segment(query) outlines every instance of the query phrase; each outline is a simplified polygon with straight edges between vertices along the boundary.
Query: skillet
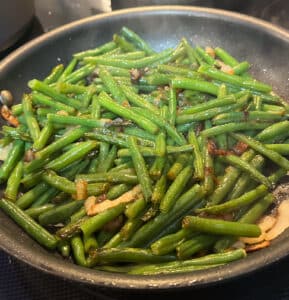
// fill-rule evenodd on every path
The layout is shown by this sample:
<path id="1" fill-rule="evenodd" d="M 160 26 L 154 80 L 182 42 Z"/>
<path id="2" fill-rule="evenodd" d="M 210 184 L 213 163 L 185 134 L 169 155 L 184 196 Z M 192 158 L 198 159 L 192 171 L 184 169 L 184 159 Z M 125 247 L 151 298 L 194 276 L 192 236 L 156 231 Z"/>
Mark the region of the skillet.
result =
<path id="1" fill-rule="evenodd" d="M 209 45 L 215 47 L 220 46 L 226 49 L 241 61 L 245 59 L 253 64 L 252 72 L 256 78 L 270 84 L 274 87 L 274 91 L 285 97 L 289 95 L 289 33 L 262 21 L 238 14 L 224 11 L 204 8 L 175 6 L 159 6 L 124 10 L 88 18 L 72 23 L 46 34 L 23 46 L 0 63 L 0 88 L 13 91 L 15 98 L 19 100 L 23 92 L 27 89 L 26 84 L 29 79 L 36 78 L 42 79 L 49 71 L 51 67 L 61 62 L 67 63 L 73 53 L 99 45 L 110 40 L 114 32 L 118 32 L 121 26 L 126 26 L 137 32 L 157 50 L 176 46 L 177 42 L 184 36 L 195 45 L 205 46 Z M 270 247 L 251 254 L 245 259 L 222 267 L 191 273 L 161 276 L 154 276 L 146 277 L 107 273 L 83 268 L 63 259 L 56 254 L 48 252 L 31 239 L 10 219 L 0 212 L 0 248 L 24 262 L 40 270 L 68 280 L 91 285 L 101 288 L 121 289 L 139 291 L 145 291 L 193 288 L 222 283 L 236 277 L 251 273 L 257 269 L 263 268 L 285 257 L 289 252 L 289 232 L 287 231 L 274 241 Z"/>

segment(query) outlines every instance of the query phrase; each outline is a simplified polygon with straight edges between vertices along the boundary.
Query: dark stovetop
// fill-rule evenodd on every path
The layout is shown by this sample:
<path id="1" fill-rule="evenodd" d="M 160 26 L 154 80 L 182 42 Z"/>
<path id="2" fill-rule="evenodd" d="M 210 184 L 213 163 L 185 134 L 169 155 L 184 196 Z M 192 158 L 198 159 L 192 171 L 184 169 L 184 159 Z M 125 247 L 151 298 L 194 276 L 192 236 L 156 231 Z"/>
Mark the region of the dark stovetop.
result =
<path id="1" fill-rule="evenodd" d="M 77 285 L 38 271 L 22 263 L 0 251 L 0 300 L 43 300 L 52 299 L 56 300 L 69 299 L 85 300 L 98 299 L 133 299 L 136 295 L 139 300 L 150 298 L 160 300 L 164 299 L 168 300 L 180 297 L 186 299 L 190 297 L 197 299 L 210 299 L 212 295 L 216 299 L 244 300 L 259 299 L 265 300 L 274 299 L 289 299 L 289 257 L 271 266 L 247 276 L 233 280 L 218 286 L 182 292 L 170 292 L 169 294 L 155 295 L 138 294 L 130 295 L 120 292 L 113 293 L 106 291 L 100 292 L 89 287 Z M 10 49 L 0 54 L 0 60 L 12 51 L 26 42 L 45 32 L 74 20 L 108 10 L 108 6 L 101 5 L 110 1 L 90 0 L 36 0 L 36 15 L 25 35 Z M 289 1 L 281 0 L 259 0 L 252 1 L 246 0 L 240 6 L 234 5 L 234 9 L 240 12 L 260 18 L 289 29 Z M 190 1 L 194 4 L 218 7 L 218 3 L 231 1 Z M 112 5 L 113 9 L 119 8 L 122 1 L 115 0 Z M 132 6 L 133 1 L 126 1 L 127 6 Z M 177 3 L 179 1 L 166 1 L 170 4 Z M 148 1 L 134 1 L 139 3 Z M 154 4 L 159 1 L 150 1 Z"/>

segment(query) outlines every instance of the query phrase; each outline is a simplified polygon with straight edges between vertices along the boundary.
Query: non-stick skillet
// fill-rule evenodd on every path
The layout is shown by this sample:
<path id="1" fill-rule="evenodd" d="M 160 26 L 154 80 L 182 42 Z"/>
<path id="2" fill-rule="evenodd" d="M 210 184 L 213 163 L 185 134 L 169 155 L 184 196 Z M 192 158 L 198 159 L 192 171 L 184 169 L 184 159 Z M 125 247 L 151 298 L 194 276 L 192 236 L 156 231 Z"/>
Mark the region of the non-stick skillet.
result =
<path id="1" fill-rule="evenodd" d="M 277 92 L 285 97 L 289 98 L 289 33 L 264 22 L 246 16 L 219 10 L 191 7 L 163 7 L 141 8 L 121 11 L 89 18 L 70 24 L 44 35 L 37 39 L 27 44 L 2 61 L 0 65 L 0 87 L 13 91 L 16 99 L 20 99 L 21 94 L 26 90 L 26 82 L 32 78 L 43 78 L 54 65 L 60 62 L 67 62 L 74 52 L 94 47 L 107 41 L 124 25 L 129 27 L 136 31 L 157 50 L 176 45 L 179 40 L 184 36 L 194 44 L 202 45 L 221 46 L 228 50 L 236 57 L 250 61 L 253 65 L 252 71 L 257 78 L 271 84 Z M 149 291 L 196 287 L 212 284 L 219 284 L 232 278 L 247 274 L 270 264 L 286 256 L 289 252 L 289 231 L 281 235 L 269 248 L 250 254 L 247 258 L 223 267 L 198 272 L 174 275 L 143 277 L 106 273 L 87 269 L 77 266 L 42 248 L 29 237 L 1 212 L 0 217 L 0 247 L 13 256 L 41 270 L 66 279 L 101 287 L 118 288 Z"/>

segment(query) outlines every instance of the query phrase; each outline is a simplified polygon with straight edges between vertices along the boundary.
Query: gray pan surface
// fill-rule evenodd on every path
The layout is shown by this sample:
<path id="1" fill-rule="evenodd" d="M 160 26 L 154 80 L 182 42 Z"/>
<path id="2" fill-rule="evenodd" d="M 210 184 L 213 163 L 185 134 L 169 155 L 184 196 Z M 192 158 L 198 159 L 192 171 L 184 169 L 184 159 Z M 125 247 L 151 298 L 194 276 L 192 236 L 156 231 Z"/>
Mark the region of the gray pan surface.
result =
<path id="1" fill-rule="evenodd" d="M 275 91 L 285 97 L 289 98 L 289 33 L 262 21 L 238 14 L 219 10 L 191 7 L 163 6 L 131 9 L 84 19 L 65 26 L 46 34 L 23 46 L 0 63 L 0 89 L 8 89 L 14 92 L 15 98 L 20 99 L 22 93 L 27 89 L 26 84 L 29 79 L 36 78 L 44 78 L 51 68 L 60 62 L 67 63 L 73 53 L 86 49 L 95 47 L 110 40 L 113 34 L 119 30 L 124 25 L 134 30 L 146 40 L 157 50 L 176 46 L 179 40 L 184 36 L 194 44 L 205 46 L 220 46 L 228 50 L 241 61 L 246 59 L 253 64 L 252 72 L 258 79 L 273 85 Z M 174 275 L 142 277 L 106 273 L 88 269 L 77 266 L 55 254 L 47 251 L 30 238 L 10 219 L 0 212 L 0 246 L 3 250 L 21 260 L 43 271 L 69 280 L 92 285 L 102 288 L 118 288 L 142 291 L 162 290 L 199 287 L 212 284 L 219 284 L 232 278 L 250 273 L 285 257 L 289 252 L 289 231 L 285 232 L 268 248 L 251 254 L 245 259 L 226 266 L 198 272 Z"/>

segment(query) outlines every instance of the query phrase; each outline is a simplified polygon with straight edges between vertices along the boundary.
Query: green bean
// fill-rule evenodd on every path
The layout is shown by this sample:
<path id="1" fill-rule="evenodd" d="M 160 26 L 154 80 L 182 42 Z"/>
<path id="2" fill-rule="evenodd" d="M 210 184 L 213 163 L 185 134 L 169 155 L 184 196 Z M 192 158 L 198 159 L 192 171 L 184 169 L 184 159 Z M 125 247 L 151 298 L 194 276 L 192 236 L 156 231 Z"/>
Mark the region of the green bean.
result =
<path id="1" fill-rule="evenodd" d="M 77 84 L 73 84 L 65 82 L 58 82 L 56 85 L 56 89 L 62 94 L 76 94 L 78 95 L 83 94 L 87 92 L 89 88 L 88 88 L 85 86 Z"/>
<path id="2" fill-rule="evenodd" d="M 284 121 L 273 124 L 270 126 L 268 126 L 256 136 L 256 139 L 262 142 L 267 142 L 265 141 L 270 140 L 276 136 L 280 135 L 281 134 L 288 133 L 289 125 L 289 121 L 286 120 Z"/>
<path id="3" fill-rule="evenodd" d="M 121 183 L 111 187 L 108 192 L 107 194 L 107 198 L 112 200 L 119 197 L 120 196 L 124 193 L 130 190 L 131 188 L 131 186 L 127 184 L 123 183 Z"/>
<path id="4" fill-rule="evenodd" d="M 44 212 L 43 213 L 39 215 L 39 223 L 43 226 L 45 226 L 51 224 L 55 224 L 60 223 L 66 221 L 69 217 L 83 206 L 83 201 L 77 200 L 75 201 L 71 201 L 67 203 L 57 206 L 48 211 Z"/>
<path id="5" fill-rule="evenodd" d="M 83 232 L 84 236 L 89 236 L 98 230 L 102 228 L 105 224 L 119 216 L 119 215 L 123 213 L 125 206 L 124 204 L 119 204 L 119 205 L 112 208 L 106 210 L 100 213 L 85 220 L 80 226 L 81 231 Z"/>
<path id="6" fill-rule="evenodd" d="M 137 217 L 145 208 L 147 204 L 143 197 L 142 197 L 129 204 L 127 207 L 124 213 L 128 219 L 133 219 Z"/>
<path id="7" fill-rule="evenodd" d="M 115 230 L 111 231 L 107 231 L 104 229 L 102 230 L 97 234 L 97 238 L 98 248 L 102 248 L 103 246 L 113 238 L 116 233 Z"/>
<path id="8" fill-rule="evenodd" d="M 149 174 L 154 180 L 159 179 L 162 173 L 162 171 L 165 166 L 166 161 L 166 157 L 164 156 L 157 156 L 154 161 L 154 162 L 151 167 L 149 171 Z"/>
<path id="9" fill-rule="evenodd" d="M 157 62 L 159 63 L 161 61 L 164 63 L 169 61 L 173 51 L 172 49 L 167 49 L 159 53 L 136 60 L 127 60 L 114 58 L 92 57 L 88 57 L 84 58 L 84 61 L 91 64 L 102 65 L 124 68 L 129 69 L 134 68 L 138 69 L 139 68 L 144 68 L 148 66 L 152 65 Z"/>
<path id="10" fill-rule="evenodd" d="M 60 192 L 56 189 L 52 187 L 51 187 L 47 189 L 46 192 L 41 195 L 32 203 L 31 208 L 37 208 L 43 205 L 44 205 L 56 197 L 59 193 Z M 41 180 L 41 175 L 40 178 Z"/>
<path id="11" fill-rule="evenodd" d="M 211 156 L 209 150 L 208 142 L 205 138 L 204 143 L 203 151 L 204 163 L 204 190 L 207 195 L 209 195 L 212 193 L 213 193 L 215 183 L 214 182 L 214 178 L 215 174 L 213 158 Z"/>
<path id="12" fill-rule="evenodd" d="M 44 148 L 46 145 L 48 141 L 51 137 L 54 131 L 54 130 L 53 126 L 51 122 L 47 122 L 47 123 L 42 129 L 38 137 L 34 142 L 33 145 L 33 149 L 37 151 L 38 151 Z"/>
<path id="13" fill-rule="evenodd" d="M 100 173 L 84 174 L 78 174 L 76 177 L 77 180 L 81 179 L 84 180 L 89 183 L 94 182 L 104 182 L 119 183 L 134 184 L 138 183 L 138 179 L 134 172 L 133 172 L 129 169 L 128 168 L 128 172 L 104 172 Z"/>
<path id="14" fill-rule="evenodd" d="M 217 98 L 218 99 L 226 97 L 228 93 L 227 88 L 228 87 L 224 84 L 221 84 L 219 87 Z"/>
<path id="15" fill-rule="evenodd" d="M 113 41 L 109 41 L 111 42 L 106 43 L 99 47 L 94 49 L 87 50 L 74 54 L 74 58 L 79 59 L 83 59 L 84 57 L 91 56 L 96 56 L 105 53 L 114 49 L 117 47 L 116 43 Z"/>
<path id="16" fill-rule="evenodd" d="M 141 127 L 149 132 L 154 134 L 158 131 L 158 127 L 153 123 L 147 119 L 132 111 L 118 104 L 111 99 L 105 92 L 101 92 L 98 98 L 100 104 L 107 109 L 121 116 L 133 121 Z"/>
<path id="17" fill-rule="evenodd" d="M 101 264 L 105 263 L 120 262 L 133 262 L 142 263 L 149 262 L 153 263 L 160 262 L 166 262 L 175 260 L 175 256 L 171 255 L 157 256 L 159 255 L 153 255 L 150 250 L 145 249 L 131 248 L 114 248 L 106 249 L 108 248 L 103 248 L 91 252 L 88 259 L 91 265 Z"/>
<path id="18" fill-rule="evenodd" d="M 161 213 L 152 220 L 143 225 L 132 237 L 129 241 L 120 245 L 120 246 L 131 247 L 140 247 L 151 243 L 169 224 L 173 224 L 180 218 L 188 213 L 202 198 L 204 194 L 200 186 L 196 184 L 192 187 L 186 192 L 179 197 L 176 203 L 172 209 L 167 213 Z"/>
<path id="19" fill-rule="evenodd" d="M 40 244 L 49 249 L 54 249 L 57 244 L 57 239 L 36 222 L 11 201 L 4 199 L 0 199 L 0 205 L 1 209 L 8 215 L 24 230 L 34 239 Z"/>
<path id="20" fill-rule="evenodd" d="M 175 124 L 176 117 L 177 105 L 177 101 L 176 90 L 172 88 L 170 88 L 169 106 L 169 120 L 170 125 L 174 126 Z"/>
<path id="21" fill-rule="evenodd" d="M 162 64 L 157 66 L 157 70 L 162 73 L 167 73 L 175 75 L 187 77 L 192 78 L 198 78 L 199 76 L 200 75 L 196 72 L 191 70 L 191 68 L 188 68 L 170 65 L 166 65 Z"/>
<path id="22" fill-rule="evenodd" d="M 201 235 L 194 236 L 194 237 L 183 242 L 179 245 L 177 247 L 177 255 L 179 259 L 184 260 L 188 259 L 194 255 L 195 254 L 203 250 L 207 250 L 209 248 L 216 242 L 217 238 L 216 236 L 204 234 L 199 234 Z"/>
<path id="23" fill-rule="evenodd" d="M 213 66 L 215 63 L 215 62 L 214 58 L 207 53 L 204 49 L 198 46 L 195 49 L 202 59 L 208 64 Z"/>
<path id="24" fill-rule="evenodd" d="M 92 250 L 98 248 L 98 243 L 95 237 L 95 236 L 91 235 L 93 236 L 87 236 L 89 237 L 84 236 L 83 239 L 84 251 L 85 253 L 89 253 Z"/>
<path id="25" fill-rule="evenodd" d="M 2 138 L 2 144 L 7 144 L 11 143 L 12 140 L 10 139 L 18 140 L 16 139 L 28 142 L 31 142 L 32 140 L 30 136 L 26 130 L 26 127 L 20 125 L 16 128 L 4 125 L 3 127 L 2 125 L 2 132 L 5 138 L 4 137 L 4 141 Z"/>
<path id="26" fill-rule="evenodd" d="M 258 130 L 263 129 L 268 127 L 269 126 L 265 123 L 245 122 L 242 122 L 238 123 L 229 123 L 221 125 L 215 126 L 211 128 L 204 130 L 200 134 L 205 137 L 210 137 L 230 132 L 240 131 L 244 131 L 257 129 Z"/>
<path id="27" fill-rule="evenodd" d="M 172 126 L 164 120 L 159 116 L 152 113 L 144 109 L 136 108 L 132 108 L 132 109 L 144 117 L 146 117 L 152 122 L 165 130 L 166 130 L 167 134 L 179 145 L 185 145 L 186 143 L 186 141 L 182 135 L 176 131 L 175 127 Z"/>
<path id="28" fill-rule="evenodd" d="M 198 179 L 199 180 L 203 180 L 204 178 L 204 165 L 203 156 L 201 152 L 199 143 L 194 131 L 192 130 L 190 130 L 188 134 L 188 141 L 193 145 L 194 159 L 194 168 L 195 170 L 194 177 Z"/>
<path id="29" fill-rule="evenodd" d="M 179 154 L 174 163 L 170 168 L 167 173 L 167 177 L 171 180 L 174 180 L 181 171 L 185 166 L 188 162 L 189 160 L 189 156 L 186 154 Z"/>
<path id="30" fill-rule="evenodd" d="M 108 130 L 109 129 L 103 128 L 98 128 L 93 131 L 93 133 L 87 133 L 86 136 L 91 139 L 95 139 L 122 147 L 127 147 L 127 140 L 130 135 L 134 136 L 138 136 L 137 141 L 140 146 L 144 146 L 155 147 L 155 142 L 154 144 L 155 136 L 153 140 L 154 141 L 146 139 L 143 137 L 150 137 L 150 134 L 149 134 L 142 130 L 137 128 L 130 128 L 133 130 L 125 130 L 126 133 L 122 133 Z"/>
<path id="31" fill-rule="evenodd" d="M 60 65 L 55 66 L 51 71 L 49 75 L 42 81 L 47 84 L 51 84 L 57 82 L 63 72 L 64 68 L 64 65 L 62 64 L 58 64 Z"/>
<path id="32" fill-rule="evenodd" d="M 200 213 L 205 212 L 211 214 L 218 214 L 232 211 L 238 209 L 243 206 L 245 206 L 264 196 L 268 193 L 268 188 L 264 185 L 259 185 L 257 188 L 244 194 L 238 198 L 232 199 L 222 204 L 210 206 L 204 208 L 196 209 L 195 211 L 196 213 Z"/>
<path id="33" fill-rule="evenodd" d="M 250 186 L 258 184 L 255 182 L 252 183 L 251 177 L 246 174 L 248 173 L 243 173 L 237 181 L 234 187 L 231 192 L 228 196 L 228 199 L 232 199 L 236 198 L 240 196 L 247 190 L 248 190 L 249 185 Z M 259 155 L 257 155 L 250 161 L 250 165 L 258 170 L 260 170 L 263 166 L 265 161 L 263 157 Z"/>
<path id="34" fill-rule="evenodd" d="M 128 219 L 119 232 L 122 241 L 126 241 L 130 239 L 133 234 L 143 225 L 144 221 L 140 218 L 136 218 L 132 219 Z"/>
<path id="35" fill-rule="evenodd" d="M 215 84 L 208 82 L 200 80 L 187 78 L 175 78 L 171 80 L 172 89 L 173 88 L 184 89 L 195 90 L 193 91 L 198 91 L 214 95 L 217 95 L 218 93 L 218 88 Z"/>
<path id="36" fill-rule="evenodd" d="M 58 175 L 55 172 L 51 171 L 47 171 L 43 173 L 42 178 L 45 182 L 46 183 L 45 186 L 48 184 L 53 187 L 59 190 L 69 194 L 75 194 L 76 192 L 76 187 L 74 183 L 66 178 Z"/>
<path id="37" fill-rule="evenodd" d="M 276 198 L 271 194 L 269 194 L 262 198 L 247 211 L 238 221 L 238 222 L 243 223 L 253 223 L 257 221 L 273 202 Z M 214 246 L 214 249 L 218 252 L 222 252 L 226 250 L 228 248 L 236 241 L 236 237 L 234 236 L 226 236 L 218 240 Z"/>
<path id="38" fill-rule="evenodd" d="M 64 104 L 66 104 L 76 109 L 80 109 L 82 106 L 82 105 L 79 101 L 72 98 L 66 97 L 65 95 L 58 93 L 55 89 L 40 81 L 35 79 L 32 80 L 28 82 L 28 86 L 34 91 L 37 91 L 42 93 Z"/>
<path id="39" fill-rule="evenodd" d="M 117 147 L 114 145 L 113 145 L 110 150 L 106 158 L 103 162 L 101 166 L 101 171 L 108 171 L 113 165 L 113 163 L 116 157 L 117 153 Z M 99 171 L 99 168 L 98 169 Z"/>
<path id="40" fill-rule="evenodd" d="M 282 116 L 279 114 L 269 112 L 257 111 L 249 111 L 247 112 L 234 112 L 222 113 L 218 115 L 214 118 L 213 123 L 216 125 L 220 125 L 225 124 L 229 122 L 238 122 L 236 121 L 245 122 L 249 121 L 262 122 L 272 122 L 276 120 L 278 121 L 282 119 Z"/>
<path id="41" fill-rule="evenodd" d="M 62 137 L 57 140 L 56 140 L 49 145 L 37 152 L 36 153 L 35 155 L 37 159 L 43 159 L 54 153 L 59 150 L 82 137 L 86 131 L 86 128 L 76 128 L 66 132 Z"/>
<path id="42" fill-rule="evenodd" d="M 48 190 L 49 186 L 45 183 L 41 182 L 38 184 L 30 190 L 17 199 L 16 204 L 16 205 L 22 209 L 26 209 L 27 208 L 39 197 Z"/>
<path id="43" fill-rule="evenodd" d="M 204 103 L 194 105 L 194 106 L 185 109 L 179 114 L 192 114 L 208 110 L 209 109 L 224 106 L 236 103 L 237 99 L 237 94 L 230 94 L 232 95 L 225 96 L 221 98 L 214 99 Z"/>
<path id="44" fill-rule="evenodd" d="M 253 167 L 252 168 L 251 164 L 239 158 L 238 156 L 234 155 L 225 155 L 223 159 L 227 162 L 236 167 L 247 173 L 250 177 L 254 179 L 254 180 L 263 184 L 268 188 L 272 188 L 272 184 L 268 179 L 267 177 L 266 177 L 260 172 Z"/>
<path id="45" fill-rule="evenodd" d="M 148 102 L 142 97 L 134 92 L 134 89 L 131 87 L 129 86 L 123 85 L 120 87 L 128 101 L 137 106 L 141 107 L 146 108 L 157 113 L 158 111 L 158 109 L 152 104 Z"/>
<path id="46" fill-rule="evenodd" d="M 225 169 L 225 174 L 221 180 L 219 184 L 212 194 L 210 195 L 209 200 L 208 200 L 211 205 L 219 204 L 225 198 L 227 194 L 232 188 L 239 177 L 239 176 L 241 172 L 240 170 L 232 166 L 229 166 L 229 167 Z M 251 160 L 254 155 L 254 151 L 245 151 L 241 157 L 244 161 L 248 161 Z"/>
<path id="47" fill-rule="evenodd" d="M 66 258 L 70 257 L 71 251 L 71 247 L 69 242 L 67 241 L 60 241 L 58 244 L 57 248 L 61 255 Z"/>
<path id="48" fill-rule="evenodd" d="M 31 95 L 33 104 L 37 104 L 44 105 L 56 110 L 62 110 L 67 112 L 71 114 L 75 112 L 75 108 L 72 107 L 67 105 L 64 103 L 59 102 L 47 96 L 37 92 L 33 92 Z"/>
<path id="49" fill-rule="evenodd" d="M 100 119 L 101 113 L 101 108 L 96 95 L 94 95 L 92 99 L 91 112 L 91 114 L 92 118 L 96 119 Z"/>
<path id="50" fill-rule="evenodd" d="M 133 44 L 129 42 L 123 37 L 118 35 L 119 34 L 114 34 L 113 36 L 113 40 L 119 48 L 120 47 L 123 51 L 128 52 L 135 51 L 136 49 L 136 48 Z"/>
<path id="51" fill-rule="evenodd" d="M 190 230 L 186 229 L 181 229 L 175 233 L 167 235 L 163 237 L 156 241 L 152 244 L 150 246 L 151 249 L 153 254 L 158 255 L 164 255 L 170 253 L 175 250 L 178 245 L 185 239 L 191 237 L 189 236 L 193 235 Z"/>
<path id="52" fill-rule="evenodd" d="M 267 157 L 278 165 L 282 168 L 289 170 L 289 161 L 285 158 L 276 152 L 272 150 L 266 148 L 263 144 L 256 140 L 250 137 L 246 137 L 245 135 L 231 133 L 231 134 L 234 138 L 243 142 L 247 144 L 253 149 L 263 155 Z"/>
<path id="53" fill-rule="evenodd" d="M 112 122 L 110 120 L 102 119 L 97 119 L 89 118 L 78 116 L 67 116 L 56 114 L 48 114 L 47 117 L 48 121 L 52 123 L 53 124 L 72 125 L 77 125 L 84 126 L 89 128 L 93 128 L 102 127 Z"/>
<path id="54" fill-rule="evenodd" d="M 202 257 L 191 259 L 184 261 L 179 261 L 164 263 L 155 264 L 151 264 L 143 266 L 137 266 L 127 273 L 136 275 L 138 274 L 147 275 L 171 273 L 175 273 L 187 271 L 191 271 L 198 270 L 198 266 L 200 269 L 212 267 L 224 264 L 237 260 L 241 259 L 246 257 L 246 253 L 244 249 L 236 249 L 238 250 L 229 251 L 225 253 L 217 254 L 212 254 L 206 255 Z M 196 266 L 196 269 L 192 268 Z"/>
<path id="55" fill-rule="evenodd" d="M 122 90 L 117 83 L 111 74 L 105 68 L 101 67 L 99 67 L 99 71 L 98 72 L 99 76 L 108 90 L 109 90 L 113 98 L 116 99 L 118 103 L 122 104 L 126 99 L 126 97 Z"/>
<path id="56" fill-rule="evenodd" d="M 59 78 L 58 77 L 58 82 L 62 81 L 67 76 L 71 74 L 76 66 L 78 62 L 79 61 L 75 58 L 71 59 L 65 68 L 63 72 Z"/>
<path id="57" fill-rule="evenodd" d="M 15 166 L 8 179 L 7 182 L 5 193 L 4 192 L 5 197 L 11 201 L 15 202 L 17 198 L 18 193 L 20 184 L 21 184 L 21 179 L 23 175 L 23 162 L 21 161 L 19 161 L 16 166 Z"/>
<path id="58" fill-rule="evenodd" d="M 16 104 L 11 107 L 12 114 L 15 116 L 18 116 L 22 114 L 23 112 L 23 108 L 22 103 L 18 103 L 20 104 Z"/>
<path id="59" fill-rule="evenodd" d="M 181 146 L 168 146 L 167 145 L 166 150 L 168 154 L 181 153 L 188 152 L 192 152 L 193 148 L 192 145 L 185 145 Z M 155 149 L 154 149 L 151 147 L 141 147 L 140 145 L 139 149 L 142 155 L 146 157 L 149 156 L 157 156 L 158 154 Z M 128 149 L 121 149 L 119 150 L 118 151 L 118 157 L 125 157 L 130 156 L 130 153 Z"/>
<path id="60" fill-rule="evenodd" d="M 34 219 L 38 219 L 39 215 L 50 210 L 55 207 L 55 204 L 50 203 L 37 207 L 30 207 L 30 208 L 25 210 L 25 213 L 30 216 L 30 217 Z"/>
<path id="61" fill-rule="evenodd" d="M 239 63 L 237 60 L 226 51 L 223 49 L 219 47 L 218 47 L 214 49 L 217 56 L 226 64 L 232 67 L 234 67 L 238 65 Z"/>
<path id="62" fill-rule="evenodd" d="M 86 267 L 88 266 L 87 261 L 85 255 L 84 246 L 81 238 L 78 234 L 77 236 L 72 237 L 70 243 L 71 241 L 71 246 L 73 254 L 73 256 L 76 262 L 81 266 Z"/>
<path id="63" fill-rule="evenodd" d="M 155 52 L 141 37 L 127 27 L 122 27 L 121 30 L 121 35 L 133 44 L 138 48 L 146 52 L 148 55 L 156 53 Z"/>
<path id="64" fill-rule="evenodd" d="M 166 162 L 166 156 L 165 158 L 166 152 L 166 136 L 164 132 L 160 132 L 158 136 L 156 138 L 156 148 L 155 148 L 158 155 L 159 156 L 155 158 L 154 162 L 151 167 L 149 171 L 149 175 L 154 179 L 158 179 L 161 175 Z"/>
<path id="65" fill-rule="evenodd" d="M 166 193 L 162 199 L 160 203 L 160 210 L 163 212 L 168 212 L 174 205 L 177 199 L 181 194 L 182 193 L 184 188 L 188 182 L 191 178 L 193 171 L 193 167 L 189 165 L 183 169 L 178 175 L 168 189 Z"/>
<path id="66" fill-rule="evenodd" d="M 192 230 L 208 233 L 215 234 L 223 234 L 239 236 L 252 237 L 257 237 L 261 234 L 261 230 L 257 225 L 237 222 L 227 221 L 216 219 L 211 219 L 203 218 L 195 216 L 186 216 L 183 220 L 182 225 L 183 223 L 183 228 L 189 228 Z"/>
<path id="67" fill-rule="evenodd" d="M 212 108 L 205 111 L 202 111 L 198 113 L 190 114 L 185 114 L 177 116 L 176 123 L 179 124 L 183 124 L 191 122 L 202 121 L 208 120 L 222 113 L 230 111 L 244 107 L 247 103 L 248 98 L 249 94 L 245 95 L 239 99 L 238 103 L 219 107 Z"/>
<path id="68" fill-rule="evenodd" d="M 80 209 L 70 216 L 70 222 L 73 223 L 79 220 L 85 216 L 86 216 L 86 211 L 84 206 L 80 208 Z"/>
<path id="69" fill-rule="evenodd" d="M 120 234 L 120 232 L 117 233 L 108 241 L 104 244 L 102 248 L 106 248 L 111 249 L 109 248 L 114 248 L 118 247 L 118 246 L 122 241 Z"/>
<path id="70" fill-rule="evenodd" d="M 245 79 L 237 75 L 231 75 L 213 68 L 206 66 L 202 65 L 198 70 L 198 72 L 211 78 L 236 85 L 241 87 L 258 91 L 263 92 L 270 92 L 272 88 L 268 85 L 257 81 L 255 80 Z"/>
<path id="71" fill-rule="evenodd" d="M 135 51 L 123 53 L 117 53 L 109 55 L 109 53 L 108 53 L 103 56 L 107 57 L 119 59 L 130 60 L 135 60 L 143 58 L 147 55 L 146 54 L 144 51 L 137 50 Z"/>
<path id="72" fill-rule="evenodd" d="M 289 154 L 289 144 L 265 144 L 265 147 L 270 150 L 272 150 L 282 155 L 288 156 Z"/>
<path id="73" fill-rule="evenodd" d="M 151 180 L 148 173 L 144 159 L 141 154 L 138 148 L 135 137 L 129 137 L 128 141 L 129 151 L 131 155 L 136 173 L 141 186 L 142 192 L 146 201 L 149 201 L 151 197 L 152 193 L 152 189 Z"/>
<path id="74" fill-rule="evenodd" d="M 148 140 L 154 142 L 155 142 L 156 138 L 157 137 L 153 134 L 149 133 L 148 132 L 136 127 L 127 127 L 124 129 L 124 133 L 128 135 L 132 135 L 137 137 L 143 140 Z"/>
<path id="75" fill-rule="evenodd" d="M 95 69 L 95 66 L 90 64 L 87 64 L 73 72 L 65 77 L 63 80 L 63 81 L 68 83 L 75 84 L 79 83 L 79 81 L 83 80 L 86 76 L 90 75 Z"/>
<path id="76" fill-rule="evenodd" d="M 167 178 L 166 174 L 163 174 L 158 180 L 155 185 L 152 192 L 152 195 L 151 199 L 152 203 L 156 205 L 156 204 L 160 203 L 161 200 L 164 196 L 166 191 L 167 185 Z"/>
<path id="77" fill-rule="evenodd" d="M 88 141 L 84 142 L 78 143 L 76 147 L 69 150 L 65 152 L 64 153 L 48 163 L 45 167 L 46 168 L 51 169 L 55 171 L 61 170 L 62 169 L 74 162 L 82 158 L 87 155 L 87 154 L 98 146 L 98 143 L 95 141 Z"/>
<path id="78" fill-rule="evenodd" d="M 31 95 L 25 94 L 24 93 L 22 101 L 24 116 L 27 126 L 29 130 L 30 135 L 33 141 L 37 140 L 40 134 L 40 130 L 39 125 L 36 118 L 35 119 L 34 113 L 32 107 L 32 102 Z"/>
<path id="79" fill-rule="evenodd" d="M 22 157 L 24 152 L 24 142 L 20 140 L 15 140 L 12 145 L 12 147 L 10 151 L 9 152 L 7 157 L 3 163 L 0 168 L 0 183 L 2 183 L 8 179 L 12 171 Z"/>
<path id="80" fill-rule="evenodd" d="M 234 74 L 241 75 L 242 75 L 249 70 L 250 66 L 250 64 L 246 61 L 244 61 L 236 65 L 232 68 L 234 72 Z"/>
<path id="81" fill-rule="evenodd" d="M 69 223 L 56 231 L 56 236 L 63 241 L 67 240 L 74 236 L 81 233 L 80 227 L 82 223 L 84 223 L 89 217 L 85 215 L 86 216 L 84 216 Z"/>

